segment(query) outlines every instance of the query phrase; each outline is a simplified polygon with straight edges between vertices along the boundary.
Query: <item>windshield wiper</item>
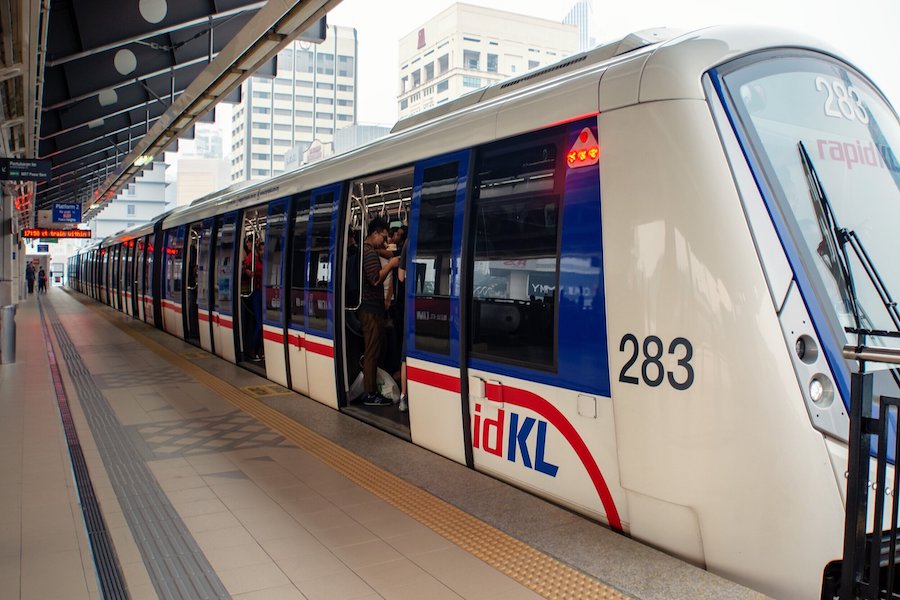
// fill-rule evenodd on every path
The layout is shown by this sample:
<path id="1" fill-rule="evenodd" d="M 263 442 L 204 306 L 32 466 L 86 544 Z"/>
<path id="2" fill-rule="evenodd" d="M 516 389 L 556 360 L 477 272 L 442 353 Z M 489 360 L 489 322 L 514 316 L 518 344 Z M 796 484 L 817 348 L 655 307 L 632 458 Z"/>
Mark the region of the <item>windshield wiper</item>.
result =
<path id="1" fill-rule="evenodd" d="M 827 242 L 837 248 L 839 252 L 830 252 L 837 261 L 847 289 L 847 301 L 850 306 L 855 324 L 855 328 L 845 328 L 845 332 L 857 335 L 857 347 L 863 348 L 866 336 L 883 337 L 900 337 L 900 314 L 889 292 L 861 241 L 853 230 L 848 230 L 839 226 L 820 179 L 802 141 L 798 145 L 802 164 L 806 175 L 809 189 L 820 220 L 820 228 L 823 234 L 828 237 Z M 871 325 L 871 319 L 861 314 L 862 310 L 859 303 L 846 249 L 848 243 L 856 255 L 879 296 L 894 325 L 895 330 L 891 332 L 870 328 L 862 329 L 860 322 L 863 317 Z M 900 369 L 891 367 L 890 372 L 896 384 L 900 388 Z"/>
<path id="2" fill-rule="evenodd" d="M 834 213 L 817 172 L 802 141 L 798 145 L 801 163 L 805 173 L 810 194 L 816 210 L 819 227 L 824 237 L 823 243 L 828 247 L 829 258 L 837 262 L 838 273 L 843 281 L 846 292 L 845 300 L 851 310 L 856 330 L 861 330 L 860 308 L 853 278 L 846 249 L 846 244 L 849 238 L 847 230 L 839 227 Z M 840 287 L 841 281 L 837 281 Z"/>

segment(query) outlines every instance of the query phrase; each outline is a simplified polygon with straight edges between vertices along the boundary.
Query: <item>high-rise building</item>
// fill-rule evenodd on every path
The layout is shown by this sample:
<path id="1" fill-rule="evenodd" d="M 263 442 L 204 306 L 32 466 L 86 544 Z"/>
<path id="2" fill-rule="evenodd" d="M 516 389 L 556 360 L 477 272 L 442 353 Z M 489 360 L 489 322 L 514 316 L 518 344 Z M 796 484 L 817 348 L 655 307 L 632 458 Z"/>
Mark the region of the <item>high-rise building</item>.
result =
<path id="1" fill-rule="evenodd" d="M 186 205 L 199 198 L 227 187 L 231 184 L 229 161 L 224 158 L 223 136 L 220 127 L 211 123 L 196 123 L 193 142 L 184 142 L 184 148 L 179 150 L 175 167 L 176 173 L 172 178 L 175 190 L 175 202 L 177 206 Z"/>
<path id="2" fill-rule="evenodd" d="M 400 70 L 399 117 L 403 118 L 456 98 L 470 91 L 554 62 L 578 50 L 578 30 L 576 26 L 457 2 L 400 40 L 399 51 Z"/>
<path id="3" fill-rule="evenodd" d="M 591 22 L 593 11 L 593 0 L 577 0 L 568 13 L 563 22 L 567 24 L 574 25 L 578 28 L 578 51 L 584 51 L 594 46 L 593 38 L 591 36 Z"/>
<path id="4" fill-rule="evenodd" d="M 297 144 L 331 144 L 335 130 L 355 124 L 357 112 L 357 36 L 356 29 L 330 25 L 324 42 L 316 44 L 298 41 L 291 44 L 277 55 L 275 78 L 251 77 L 243 85 L 241 103 L 233 107 L 230 169 L 232 182 L 267 178 L 285 171 L 285 155 Z"/>
<path id="5" fill-rule="evenodd" d="M 93 238 L 100 239 L 119 232 L 133 225 L 147 223 L 167 209 L 167 200 L 166 163 L 154 161 L 144 168 L 143 172 L 123 189 L 112 202 L 90 222 Z"/>

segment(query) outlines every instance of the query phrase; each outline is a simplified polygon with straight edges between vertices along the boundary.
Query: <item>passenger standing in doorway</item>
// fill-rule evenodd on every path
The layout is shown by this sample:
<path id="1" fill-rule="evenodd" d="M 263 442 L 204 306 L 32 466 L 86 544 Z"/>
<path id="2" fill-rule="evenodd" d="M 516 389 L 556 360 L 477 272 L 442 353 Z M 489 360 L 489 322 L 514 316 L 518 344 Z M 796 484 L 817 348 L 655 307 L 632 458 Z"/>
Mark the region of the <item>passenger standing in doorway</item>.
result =
<path id="1" fill-rule="evenodd" d="M 404 238 L 400 252 L 397 276 L 399 290 L 397 299 L 395 303 L 395 315 L 397 315 L 399 322 L 399 330 L 401 338 L 401 352 L 400 379 L 401 393 L 399 405 L 399 412 L 406 412 L 408 408 L 407 357 L 407 337 L 404 330 L 405 302 L 405 285 L 408 266 L 408 244 Z"/>
<path id="2" fill-rule="evenodd" d="M 383 247 L 388 233 L 388 223 L 383 219 L 377 216 L 369 223 L 367 236 L 363 243 L 363 274 L 361 303 L 356 312 L 362 327 L 364 340 L 363 375 L 365 395 L 362 403 L 371 406 L 392 406 L 392 401 L 376 392 L 378 365 L 382 350 L 384 331 L 385 307 L 384 280 L 399 263 L 399 257 L 391 257 L 383 267 L 377 251 Z"/>
<path id="3" fill-rule="evenodd" d="M 47 280 L 46 278 L 46 274 L 43 267 L 41 267 L 38 274 L 38 289 L 39 293 L 46 293 L 46 284 Z"/>
<path id="4" fill-rule="evenodd" d="M 252 322 L 249 323 L 251 335 L 243 338 L 250 343 L 247 349 L 248 359 L 256 361 L 261 360 L 262 356 L 261 346 L 262 334 L 262 263 L 263 241 L 259 239 L 254 249 L 251 239 L 246 237 L 244 248 L 245 255 L 242 264 L 242 273 L 241 284 L 242 296 L 245 296 Z"/>
<path id="5" fill-rule="evenodd" d="M 34 294 L 35 273 L 33 264 L 29 263 L 27 264 L 25 277 L 26 275 L 28 294 Z"/>

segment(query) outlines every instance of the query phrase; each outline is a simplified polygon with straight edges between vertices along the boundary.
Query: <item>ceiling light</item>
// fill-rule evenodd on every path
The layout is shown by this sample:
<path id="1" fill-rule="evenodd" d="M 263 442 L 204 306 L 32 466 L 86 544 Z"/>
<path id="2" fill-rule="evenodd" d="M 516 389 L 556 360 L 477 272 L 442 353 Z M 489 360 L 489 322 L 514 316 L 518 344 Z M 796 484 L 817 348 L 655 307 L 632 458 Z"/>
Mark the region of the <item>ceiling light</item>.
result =
<path id="1" fill-rule="evenodd" d="M 114 89 L 110 88 L 100 92 L 98 95 L 98 98 L 100 105 L 106 107 L 115 104 L 118 100 L 117 92 Z"/>
<path id="2" fill-rule="evenodd" d="M 140 0 L 139 5 L 139 10 L 142 17 L 149 23 L 158 23 L 166 17 L 167 11 L 167 4 L 166 0 Z"/>
<path id="3" fill-rule="evenodd" d="M 99 118 L 89 122 L 87 126 L 91 129 L 95 129 L 103 126 L 105 122 L 103 118 Z"/>
<path id="4" fill-rule="evenodd" d="M 122 49 L 117 52 L 114 59 L 114 64 L 117 71 L 123 75 L 127 75 L 133 72 L 136 68 L 137 61 L 133 52 L 127 49 Z"/>

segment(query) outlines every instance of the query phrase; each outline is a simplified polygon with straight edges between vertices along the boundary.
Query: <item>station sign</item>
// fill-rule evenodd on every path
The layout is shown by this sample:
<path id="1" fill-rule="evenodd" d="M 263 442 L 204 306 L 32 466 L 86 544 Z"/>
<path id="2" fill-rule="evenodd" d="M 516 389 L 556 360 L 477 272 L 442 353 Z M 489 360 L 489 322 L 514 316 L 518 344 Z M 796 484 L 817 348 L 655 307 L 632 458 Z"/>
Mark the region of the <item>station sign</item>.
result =
<path id="1" fill-rule="evenodd" d="M 37 228 L 27 228 L 22 230 L 21 236 L 25 238 L 65 238 L 88 239 L 92 237 L 92 230 L 88 229 L 59 229 Z"/>
<path id="2" fill-rule="evenodd" d="M 37 252 L 41 253 L 45 253 L 49 252 L 49 244 L 37 244 Z"/>
<path id="3" fill-rule="evenodd" d="M 53 222 L 60 223 L 77 223 L 81 222 L 82 214 L 82 208 L 80 203 L 55 203 L 53 206 Z"/>
<path id="4" fill-rule="evenodd" d="M 17 159 L 4 158 L 0 160 L 0 180 L 5 181 L 49 181 L 51 177 L 52 160 L 39 160 Z"/>

